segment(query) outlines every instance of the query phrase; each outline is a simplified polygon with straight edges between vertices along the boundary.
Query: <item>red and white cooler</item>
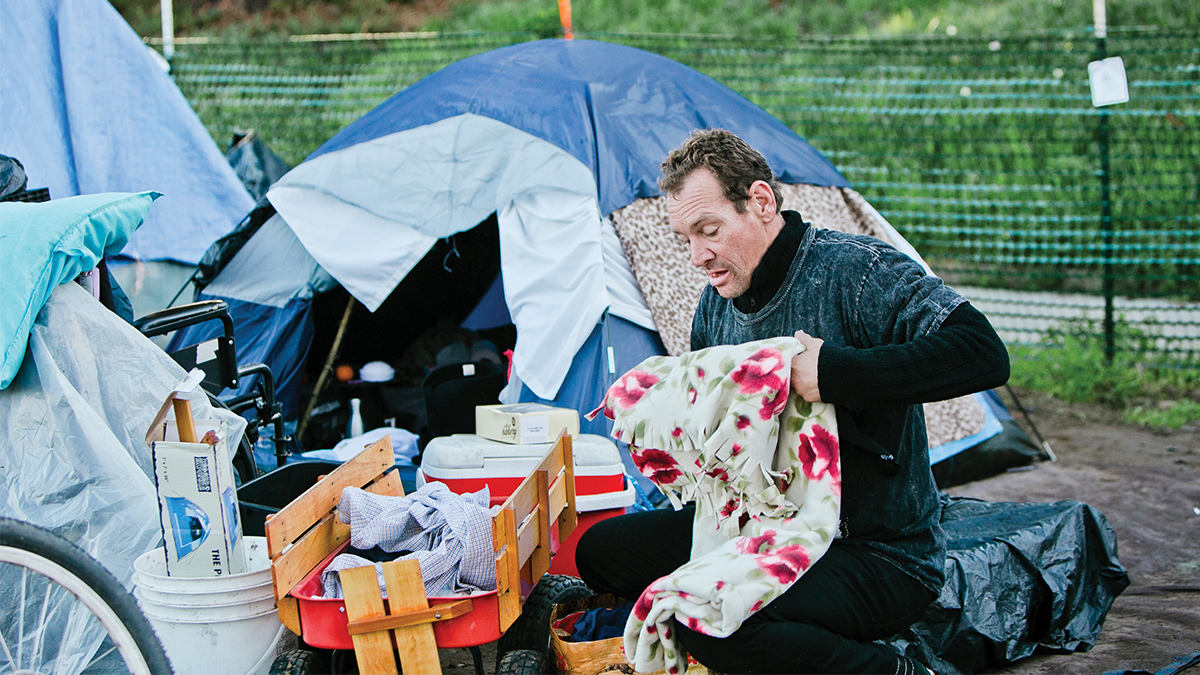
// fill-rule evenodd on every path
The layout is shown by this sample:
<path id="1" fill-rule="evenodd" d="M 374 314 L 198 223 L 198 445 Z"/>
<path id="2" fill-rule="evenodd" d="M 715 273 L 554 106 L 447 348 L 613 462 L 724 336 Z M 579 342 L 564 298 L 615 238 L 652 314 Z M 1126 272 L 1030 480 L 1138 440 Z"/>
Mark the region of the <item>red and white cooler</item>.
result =
<path id="1" fill-rule="evenodd" d="M 475 492 L 486 486 L 490 489 L 491 505 L 501 504 L 552 447 L 552 443 L 521 445 L 509 444 L 490 440 L 471 434 L 457 434 L 432 439 L 424 450 L 416 476 L 417 487 L 432 481 L 444 482 L 455 493 Z M 594 523 L 623 513 L 636 500 L 636 492 L 631 479 L 627 477 L 616 445 L 603 435 L 581 434 L 573 439 L 572 448 L 574 459 L 578 526 L 565 542 L 557 542 L 557 528 L 552 528 L 552 543 L 555 553 L 549 573 L 578 576 L 575 564 L 575 549 L 579 537 Z"/>

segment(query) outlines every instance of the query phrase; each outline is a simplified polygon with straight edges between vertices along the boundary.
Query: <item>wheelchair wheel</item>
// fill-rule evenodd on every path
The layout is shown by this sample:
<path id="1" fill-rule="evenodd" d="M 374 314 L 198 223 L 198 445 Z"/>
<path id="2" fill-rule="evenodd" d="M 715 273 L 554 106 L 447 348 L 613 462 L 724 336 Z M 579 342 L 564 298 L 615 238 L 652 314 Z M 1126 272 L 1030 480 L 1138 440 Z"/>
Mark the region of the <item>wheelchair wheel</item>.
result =
<path id="1" fill-rule="evenodd" d="M 131 673 L 135 675 L 171 674 L 171 666 L 155 633 L 134 599 L 106 569 L 77 546 L 49 532 L 20 521 L 0 517 L 0 637 L 0 671 L 26 674 L 73 673 Z"/>

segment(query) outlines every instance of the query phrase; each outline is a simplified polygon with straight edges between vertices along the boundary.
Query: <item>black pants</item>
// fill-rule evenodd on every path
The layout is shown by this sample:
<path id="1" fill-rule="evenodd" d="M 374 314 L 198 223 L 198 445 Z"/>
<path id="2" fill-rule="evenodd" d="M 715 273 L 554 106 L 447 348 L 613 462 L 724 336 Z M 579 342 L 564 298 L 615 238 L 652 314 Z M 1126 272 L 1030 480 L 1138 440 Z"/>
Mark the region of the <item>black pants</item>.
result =
<path id="1" fill-rule="evenodd" d="M 916 621 L 935 596 L 919 582 L 885 559 L 835 539 L 830 549 L 785 593 L 750 618 L 728 638 L 715 638 L 691 631 L 676 621 L 676 635 L 686 651 L 709 669 L 724 673 L 903 673 L 913 666 L 899 659 L 894 650 L 871 642 L 894 634 Z M 597 593 L 611 593 L 634 601 L 650 583 L 674 571 L 689 560 L 694 507 L 680 511 L 660 510 L 631 514 L 598 522 L 582 535 L 575 556 L 581 578 Z"/>

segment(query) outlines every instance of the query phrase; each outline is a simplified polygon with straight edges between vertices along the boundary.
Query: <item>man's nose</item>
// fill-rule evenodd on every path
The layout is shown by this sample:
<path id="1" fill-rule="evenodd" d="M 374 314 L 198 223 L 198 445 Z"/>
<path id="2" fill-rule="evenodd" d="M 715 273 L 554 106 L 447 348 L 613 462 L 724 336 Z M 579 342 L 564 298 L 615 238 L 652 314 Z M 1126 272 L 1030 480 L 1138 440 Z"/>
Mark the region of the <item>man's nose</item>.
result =
<path id="1" fill-rule="evenodd" d="M 715 256 L 709 248 L 702 243 L 690 243 L 689 247 L 691 259 L 691 264 L 698 267 L 702 267 L 708 262 L 712 260 Z"/>

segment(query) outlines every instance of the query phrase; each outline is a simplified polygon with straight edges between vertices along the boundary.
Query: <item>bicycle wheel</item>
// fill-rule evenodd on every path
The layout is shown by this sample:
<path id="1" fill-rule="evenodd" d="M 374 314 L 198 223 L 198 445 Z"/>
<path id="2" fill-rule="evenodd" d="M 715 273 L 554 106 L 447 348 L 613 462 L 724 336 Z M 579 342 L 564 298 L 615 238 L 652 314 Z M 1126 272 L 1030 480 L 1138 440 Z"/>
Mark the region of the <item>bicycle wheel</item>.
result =
<path id="1" fill-rule="evenodd" d="M 171 674 L 171 666 L 151 626 L 134 599 L 108 571 L 75 544 L 30 524 L 0 517 L 0 636 L 0 671 L 27 674 L 131 673 L 135 675 Z"/>

